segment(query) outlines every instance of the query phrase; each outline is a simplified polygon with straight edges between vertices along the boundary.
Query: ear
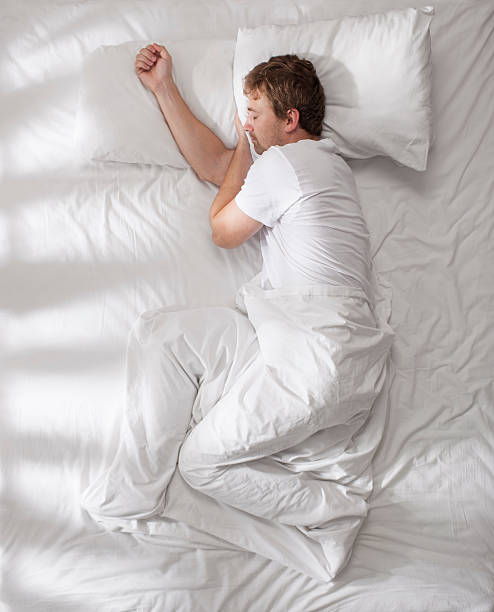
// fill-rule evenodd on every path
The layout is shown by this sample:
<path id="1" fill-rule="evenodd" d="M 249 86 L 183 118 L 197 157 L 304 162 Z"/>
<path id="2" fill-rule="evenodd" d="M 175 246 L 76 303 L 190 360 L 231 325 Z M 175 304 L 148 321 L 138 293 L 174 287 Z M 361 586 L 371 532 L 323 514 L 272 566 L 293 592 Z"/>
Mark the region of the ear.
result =
<path id="1" fill-rule="evenodd" d="M 285 132 L 292 132 L 296 130 L 299 126 L 299 111 L 294 108 L 288 110 L 286 115 L 285 124 Z"/>

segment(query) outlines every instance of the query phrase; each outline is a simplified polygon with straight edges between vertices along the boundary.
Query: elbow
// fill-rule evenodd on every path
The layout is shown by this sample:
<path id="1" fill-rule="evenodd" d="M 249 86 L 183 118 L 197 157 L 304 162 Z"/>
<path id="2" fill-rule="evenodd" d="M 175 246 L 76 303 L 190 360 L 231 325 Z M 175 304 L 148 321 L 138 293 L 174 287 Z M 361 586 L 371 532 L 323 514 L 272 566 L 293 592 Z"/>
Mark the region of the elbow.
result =
<path id="1" fill-rule="evenodd" d="M 225 149 L 224 151 L 211 159 L 208 164 L 203 166 L 200 171 L 196 171 L 197 175 L 201 180 L 209 182 L 220 188 L 224 180 L 234 152 L 234 149 Z"/>
<path id="2" fill-rule="evenodd" d="M 214 215 L 212 215 L 210 210 L 210 217 L 209 222 L 210 220 L 211 234 L 211 238 L 213 242 L 216 246 L 222 247 L 223 245 L 222 237 L 217 223 Z"/>
<path id="3" fill-rule="evenodd" d="M 198 170 L 195 170 L 196 176 L 202 181 L 212 182 L 210 178 L 207 174 L 203 172 L 199 172 Z"/>
<path id="4" fill-rule="evenodd" d="M 212 235 L 212 239 L 215 245 L 221 248 L 226 249 L 231 249 L 235 248 L 239 245 L 226 238 L 219 233 L 213 230 Z"/>
<path id="5" fill-rule="evenodd" d="M 209 174 L 196 172 L 197 175 L 200 180 L 203 181 L 209 182 L 218 187 L 221 186 L 221 182 L 223 182 L 218 178 L 220 177 L 213 176 Z"/>
<path id="6" fill-rule="evenodd" d="M 227 249 L 232 248 L 233 248 L 224 241 L 221 236 L 217 234 L 213 231 L 212 235 L 212 239 L 215 245 L 221 248 Z"/>
<path id="7" fill-rule="evenodd" d="M 217 234 L 216 234 L 213 229 L 211 236 L 213 242 L 216 246 L 220 246 L 219 241 L 218 243 L 218 238 Z"/>
<path id="8" fill-rule="evenodd" d="M 204 180 L 211 183 L 217 187 L 220 187 L 223 181 L 224 177 L 223 175 L 222 177 L 218 175 L 217 176 L 213 175 L 209 175 L 205 177 L 202 177 L 203 179 Z"/>
<path id="9" fill-rule="evenodd" d="M 224 180 L 229 166 L 234 153 L 234 149 L 226 149 L 214 159 L 214 162 L 211 162 L 208 170 L 202 178 L 202 179 L 211 183 L 220 188 Z"/>
<path id="10" fill-rule="evenodd" d="M 217 187 L 220 187 L 223 181 L 224 177 L 224 174 L 223 176 L 211 174 L 201 174 L 203 175 L 198 175 L 201 180 L 211 183 Z"/>

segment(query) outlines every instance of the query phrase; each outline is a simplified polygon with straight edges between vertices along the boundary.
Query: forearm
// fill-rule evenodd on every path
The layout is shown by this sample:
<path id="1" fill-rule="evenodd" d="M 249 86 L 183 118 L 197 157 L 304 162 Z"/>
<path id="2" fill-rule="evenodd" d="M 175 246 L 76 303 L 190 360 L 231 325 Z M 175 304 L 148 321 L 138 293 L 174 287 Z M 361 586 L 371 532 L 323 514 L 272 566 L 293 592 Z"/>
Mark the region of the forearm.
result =
<path id="1" fill-rule="evenodd" d="M 210 223 L 215 215 L 234 199 L 239 192 L 242 186 L 249 169 L 253 162 L 247 137 L 244 133 L 240 138 L 237 146 L 233 154 L 231 161 L 217 195 L 212 204 L 210 210 Z"/>
<path id="2" fill-rule="evenodd" d="M 183 155 L 201 179 L 209 181 L 217 185 L 221 185 L 233 155 L 233 150 L 227 149 L 223 143 L 211 130 L 195 117 L 186 104 L 172 79 L 170 79 L 154 92 L 169 128 Z"/>

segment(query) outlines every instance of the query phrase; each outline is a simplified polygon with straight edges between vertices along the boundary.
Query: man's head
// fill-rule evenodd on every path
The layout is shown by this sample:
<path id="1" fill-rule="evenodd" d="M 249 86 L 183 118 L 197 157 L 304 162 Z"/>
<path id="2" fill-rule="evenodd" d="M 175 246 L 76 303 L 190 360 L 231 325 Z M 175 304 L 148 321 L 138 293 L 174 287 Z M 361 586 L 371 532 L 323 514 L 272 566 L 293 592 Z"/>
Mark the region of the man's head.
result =
<path id="1" fill-rule="evenodd" d="M 283 145 L 306 138 L 318 139 L 321 133 L 325 109 L 325 97 L 323 88 L 311 62 L 293 55 L 273 56 L 266 62 L 260 63 L 247 74 L 244 81 L 244 93 L 248 96 L 249 102 L 248 106 L 249 114 L 244 127 L 250 134 L 256 152 L 260 154 L 273 145 Z"/>

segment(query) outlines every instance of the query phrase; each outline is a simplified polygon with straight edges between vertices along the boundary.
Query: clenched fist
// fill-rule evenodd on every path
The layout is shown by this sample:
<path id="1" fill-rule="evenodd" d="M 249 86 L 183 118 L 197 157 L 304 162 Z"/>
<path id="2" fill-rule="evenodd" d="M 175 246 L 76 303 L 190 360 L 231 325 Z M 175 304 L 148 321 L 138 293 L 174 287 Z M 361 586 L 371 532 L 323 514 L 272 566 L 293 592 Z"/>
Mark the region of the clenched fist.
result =
<path id="1" fill-rule="evenodd" d="M 143 85 L 155 94 L 162 87 L 166 87 L 167 84 L 172 81 L 172 58 L 164 46 L 153 43 L 141 49 L 136 57 L 135 64 L 135 69 L 136 73 Z"/>

